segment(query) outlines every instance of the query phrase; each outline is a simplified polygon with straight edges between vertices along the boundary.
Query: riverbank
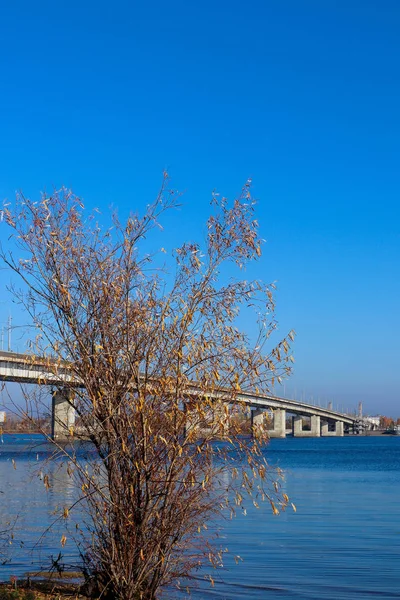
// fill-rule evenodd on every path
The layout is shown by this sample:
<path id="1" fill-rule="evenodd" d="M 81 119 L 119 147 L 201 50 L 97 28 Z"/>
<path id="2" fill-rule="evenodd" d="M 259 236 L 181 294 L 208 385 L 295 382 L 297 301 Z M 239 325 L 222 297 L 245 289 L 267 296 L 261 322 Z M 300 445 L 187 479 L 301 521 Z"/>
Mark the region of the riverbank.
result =
<path id="1" fill-rule="evenodd" d="M 0 583 L 0 600 L 88 600 L 89 597 L 81 593 L 79 584 L 74 584 L 63 581 L 57 581 L 54 579 L 36 581 L 22 580 L 18 580 L 12 583 Z"/>

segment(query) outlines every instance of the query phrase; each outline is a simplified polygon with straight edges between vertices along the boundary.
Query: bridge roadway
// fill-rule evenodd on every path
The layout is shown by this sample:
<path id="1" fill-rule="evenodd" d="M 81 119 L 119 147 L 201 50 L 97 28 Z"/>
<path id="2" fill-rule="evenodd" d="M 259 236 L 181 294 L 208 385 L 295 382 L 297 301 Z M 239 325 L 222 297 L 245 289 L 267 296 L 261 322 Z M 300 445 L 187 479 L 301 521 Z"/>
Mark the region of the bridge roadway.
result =
<path id="1" fill-rule="evenodd" d="M 255 409 L 251 412 L 253 425 L 261 423 L 264 418 L 266 409 L 272 409 L 274 414 L 274 427 L 271 431 L 271 437 L 286 437 L 286 412 L 293 414 L 293 435 L 299 437 L 327 435 L 343 435 L 344 424 L 352 427 L 356 421 L 356 417 L 334 411 L 330 409 L 271 395 L 261 395 L 243 392 L 237 395 L 237 399 Z M 48 367 L 48 359 L 10 352 L 0 351 L 0 381 L 26 383 L 32 383 L 57 386 L 62 388 L 63 384 L 81 386 L 71 374 L 68 365 L 60 366 L 54 374 Z M 59 393 L 55 402 L 53 401 L 53 429 L 55 420 L 66 419 L 70 403 Z M 303 430 L 302 423 L 302 417 L 311 417 L 311 429 L 307 431 Z M 217 399 L 225 397 L 222 390 L 213 394 Z M 194 396 L 199 391 L 194 384 L 191 389 Z M 329 424 L 335 424 L 334 432 L 329 430 Z M 57 418 L 57 406 L 59 414 Z"/>

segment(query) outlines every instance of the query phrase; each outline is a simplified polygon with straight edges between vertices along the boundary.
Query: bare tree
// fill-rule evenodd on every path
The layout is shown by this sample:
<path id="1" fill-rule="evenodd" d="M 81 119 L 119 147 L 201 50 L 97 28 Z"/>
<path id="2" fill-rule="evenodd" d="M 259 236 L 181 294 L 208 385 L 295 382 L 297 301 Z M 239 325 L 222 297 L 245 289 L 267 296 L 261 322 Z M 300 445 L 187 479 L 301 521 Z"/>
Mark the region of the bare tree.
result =
<path id="1" fill-rule="evenodd" d="M 166 175 L 161 191 L 142 217 L 132 214 L 123 225 L 114 215 L 112 228 L 103 231 L 93 215 L 87 218 L 81 200 L 66 189 L 43 197 L 36 203 L 19 195 L 14 208 L 4 207 L 4 218 L 13 231 L 22 256 L 18 259 L 9 251 L 2 250 L 2 259 L 22 280 L 22 290 L 14 290 L 42 334 L 36 341 L 35 353 L 48 357 L 47 368 L 55 373 L 67 368 L 71 374 L 70 397 L 78 414 L 80 436 L 91 439 L 96 456 L 88 463 L 72 444 L 53 443 L 68 457 L 70 476 L 77 479 L 86 516 L 85 558 L 87 571 L 95 575 L 105 598 L 153 600 L 161 587 L 187 576 L 206 559 L 216 566 L 221 560 L 221 551 L 205 528 L 220 512 L 229 514 L 242 505 L 244 493 L 269 501 L 275 514 L 287 505 L 288 497 L 280 492 L 279 474 L 269 468 L 261 451 L 268 440 L 268 432 L 261 426 L 252 438 L 243 438 L 230 415 L 248 411 L 241 394 L 246 391 L 268 393 L 272 384 L 290 372 L 290 343 L 293 333 L 272 348 L 268 346 L 268 338 L 275 328 L 273 286 L 229 277 L 232 265 L 239 270 L 262 253 L 249 182 L 231 206 L 215 194 L 204 247 L 188 242 L 174 252 L 175 274 L 156 268 L 157 259 L 142 252 L 145 238 L 157 232 L 161 214 L 177 205 Z M 241 308 L 254 309 L 259 334 L 253 342 L 236 326 Z"/>

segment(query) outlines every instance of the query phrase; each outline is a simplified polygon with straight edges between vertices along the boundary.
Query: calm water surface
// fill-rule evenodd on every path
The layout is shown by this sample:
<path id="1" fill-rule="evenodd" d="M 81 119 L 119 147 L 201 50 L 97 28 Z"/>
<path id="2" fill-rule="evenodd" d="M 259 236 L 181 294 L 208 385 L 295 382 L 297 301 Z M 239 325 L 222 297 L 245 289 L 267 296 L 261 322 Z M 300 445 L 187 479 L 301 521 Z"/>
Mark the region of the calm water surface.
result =
<path id="1" fill-rule="evenodd" d="M 224 570 L 212 575 L 215 580 L 214 588 L 199 579 L 198 588 L 191 591 L 194 600 L 301 599 L 364 600 L 370 598 L 400 598 L 400 436 L 364 437 L 272 440 L 267 452 L 269 461 L 286 470 L 285 490 L 297 507 L 296 513 L 290 510 L 275 518 L 265 505 L 258 510 L 249 503 L 247 514 L 225 523 L 221 543 L 229 548 Z M 44 445 L 30 449 L 32 441 L 26 436 L 5 436 L 0 448 L 0 524 L 19 515 L 16 528 L 15 541 L 11 547 L 10 561 L 0 566 L 0 580 L 31 571 L 42 565 L 48 567 L 48 555 L 58 556 L 64 524 L 60 523 L 36 546 L 39 535 L 54 518 L 54 507 L 66 505 L 73 497 L 73 490 L 64 472 L 54 468 L 52 489 L 47 493 L 40 478 L 40 459 L 46 455 Z M 76 551 L 70 539 L 63 550 L 66 562 L 72 564 L 77 561 Z M 232 558 L 239 554 L 243 560 L 237 566 Z"/>

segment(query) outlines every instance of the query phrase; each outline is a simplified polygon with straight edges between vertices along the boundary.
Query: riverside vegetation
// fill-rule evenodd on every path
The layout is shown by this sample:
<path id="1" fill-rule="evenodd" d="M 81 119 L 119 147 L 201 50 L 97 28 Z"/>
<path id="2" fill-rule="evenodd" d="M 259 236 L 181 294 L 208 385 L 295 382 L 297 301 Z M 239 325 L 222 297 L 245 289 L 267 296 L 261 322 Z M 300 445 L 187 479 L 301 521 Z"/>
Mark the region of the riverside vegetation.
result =
<path id="1" fill-rule="evenodd" d="M 55 373 L 66 360 L 79 387 L 66 383 L 64 390 L 77 413 L 83 438 L 90 438 L 96 455 L 89 462 L 75 445 L 52 441 L 55 455 L 68 461 L 68 475 L 81 495 L 76 505 L 62 507 L 59 518 L 73 519 L 78 505 L 84 528 L 76 522 L 75 535 L 87 580 L 92 583 L 92 593 L 105 599 L 154 600 L 161 588 L 187 578 L 205 561 L 220 566 L 224 550 L 214 539 L 213 521 L 222 514 L 228 517 L 243 507 L 244 494 L 250 495 L 255 505 L 266 500 L 276 515 L 290 503 L 281 489 L 279 472 L 269 467 L 261 451 L 268 442 L 267 428 L 259 425 L 252 438 L 243 438 L 232 417 L 248 410 L 238 400 L 239 391 L 270 392 L 272 385 L 290 374 L 292 358 L 290 348 L 293 332 L 277 343 L 270 340 L 275 328 L 273 285 L 243 279 L 243 269 L 262 254 L 249 181 L 233 204 L 214 193 L 204 244 L 186 242 L 169 254 L 163 249 L 150 255 L 149 248 L 161 248 L 161 221 L 165 213 L 177 207 L 180 197 L 170 186 L 166 173 L 159 194 L 142 216 L 133 213 L 123 222 L 113 214 L 111 227 L 103 228 L 103 215 L 87 214 L 81 199 L 66 189 L 43 196 L 37 203 L 19 194 L 14 205 L 4 206 L 4 222 L 10 229 L 15 243 L 0 251 L 3 262 L 21 281 L 13 289 L 17 301 L 21 302 L 39 332 L 30 349 L 33 354 L 50 357 L 47 368 Z M 43 381 L 26 393 L 25 419 L 33 419 L 43 413 Z M 243 311 L 253 315 L 257 333 L 250 338 L 236 326 Z M 238 467 L 232 458 L 237 454 L 245 458 Z M 51 478 L 44 474 L 44 486 L 51 487 Z M 159 261 L 165 255 L 171 272 Z M 224 444 L 213 443 L 223 438 Z"/>

